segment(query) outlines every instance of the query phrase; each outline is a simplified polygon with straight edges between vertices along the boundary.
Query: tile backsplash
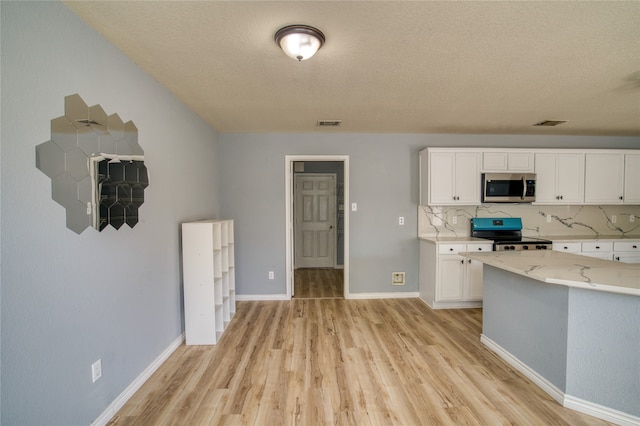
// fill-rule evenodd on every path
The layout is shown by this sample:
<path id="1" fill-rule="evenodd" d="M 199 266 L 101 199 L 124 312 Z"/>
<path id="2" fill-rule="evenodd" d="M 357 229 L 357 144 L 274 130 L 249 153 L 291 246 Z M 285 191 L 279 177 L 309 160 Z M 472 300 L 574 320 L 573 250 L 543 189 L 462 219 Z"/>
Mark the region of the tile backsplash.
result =
<path id="1" fill-rule="evenodd" d="M 455 237 L 470 236 L 470 219 L 476 217 L 521 217 L 523 224 L 523 235 L 532 237 L 539 236 L 582 236 L 595 238 L 602 236 L 617 236 L 640 237 L 640 206 L 631 205 L 609 206 L 591 205 L 571 206 L 538 205 L 526 204 L 486 204 L 479 206 L 450 206 L 446 207 L 426 206 L 418 205 L 418 237 Z M 632 215 L 636 220 L 631 222 Z"/>

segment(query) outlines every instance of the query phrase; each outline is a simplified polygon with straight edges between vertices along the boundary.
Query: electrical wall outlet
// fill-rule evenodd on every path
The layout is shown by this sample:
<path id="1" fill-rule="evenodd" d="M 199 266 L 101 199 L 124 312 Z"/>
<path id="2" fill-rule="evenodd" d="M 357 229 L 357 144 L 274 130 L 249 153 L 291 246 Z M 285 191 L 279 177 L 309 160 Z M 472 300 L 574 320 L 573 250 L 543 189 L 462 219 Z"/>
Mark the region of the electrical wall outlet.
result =
<path id="1" fill-rule="evenodd" d="M 401 286 L 405 285 L 405 272 L 393 272 L 392 275 L 392 285 L 396 285 Z"/>
<path id="2" fill-rule="evenodd" d="M 551 223 L 552 220 L 552 216 L 548 214 L 546 216 L 546 221 L 547 223 Z"/>
<path id="3" fill-rule="evenodd" d="M 101 378 L 102 374 L 101 359 L 98 359 L 97 361 L 93 363 L 91 367 L 92 375 L 92 381 L 94 384 L 97 380 Z"/>
<path id="4" fill-rule="evenodd" d="M 404 225 L 405 223 L 405 218 L 403 217 L 399 217 L 398 223 L 400 224 L 398 225 Z"/>
<path id="5" fill-rule="evenodd" d="M 275 271 L 269 271 L 268 274 L 268 279 L 270 280 L 274 280 L 275 277 L 274 272 Z"/>
<path id="6" fill-rule="evenodd" d="M 616 215 L 612 215 L 611 217 L 611 221 L 612 223 L 616 223 L 617 221 L 617 217 Z"/>
<path id="7" fill-rule="evenodd" d="M 453 225 L 457 224 L 457 218 L 458 220 L 457 215 L 454 215 L 452 218 L 452 223 Z"/>
<path id="8" fill-rule="evenodd" d="M 631 223 L 635 222 L 635 215 L 631 214 L 629 217 L 629 222 L 633 222 Z"/>

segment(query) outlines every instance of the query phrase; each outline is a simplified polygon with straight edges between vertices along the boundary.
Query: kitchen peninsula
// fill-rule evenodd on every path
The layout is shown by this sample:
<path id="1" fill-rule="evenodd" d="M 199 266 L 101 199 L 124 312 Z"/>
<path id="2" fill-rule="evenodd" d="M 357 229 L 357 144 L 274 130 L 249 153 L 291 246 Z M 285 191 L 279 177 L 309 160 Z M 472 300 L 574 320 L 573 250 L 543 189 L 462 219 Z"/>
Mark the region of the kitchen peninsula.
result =
<path id="1" fill-rule="evenodd" d="M 484 286 L 482 342 L 539 386 L 564 406 L 619 424 L 638 424 L 640 420 L 640 313 L 640 265 L 627 264 L 555 251 L 467 252 L 460 255 L 483 263 Z"/>

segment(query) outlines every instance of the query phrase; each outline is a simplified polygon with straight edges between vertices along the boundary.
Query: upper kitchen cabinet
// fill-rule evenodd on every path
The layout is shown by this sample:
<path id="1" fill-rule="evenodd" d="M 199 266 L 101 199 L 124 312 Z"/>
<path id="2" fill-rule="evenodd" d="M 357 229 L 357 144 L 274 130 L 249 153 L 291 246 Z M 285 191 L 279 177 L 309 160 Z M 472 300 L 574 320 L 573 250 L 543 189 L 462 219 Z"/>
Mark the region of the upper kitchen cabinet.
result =
<path id="1" fill-rule="evenodd" d="M 557 153 L 537 152 L 535 155 L 535 171 L 537 175 L 536 190 L 536 202 L 542 204 L 582 204 L 584 201 L 584 183 L 585 155 L 580 153 Z"/>
<path id="2" fill-rule="evenodd" d="M 420 204 L 427 205 L 443 206 L 450 205 L 477 205 L 481 203 L 480 181 L 481 175 L 480 171 L 481 157 L 482 153 L 478 151 L 429 149 L 420 152 Z"/>
<path id="3" fill-rule="evenodd" d="M 517 151 L 513 152 L 497 152 L 492 151 L 488 152 L 484 152 L 482 160 L 482 172 L 534 172 L 534 152 L 528 152 Z"/>
<path id="4" fill-rule="evenodd" d="M 624 180 L 625 158 L 625 154 L 609 153 L 587 153 L 585 161 L 585 204 L 621 204 L 624 200 Z"/>
<path id="5" fill-rule="evenodd" d="M 624 204 L 640 204 L 640 154 L 626 154 L 625 157 L 624 190 Z"/>

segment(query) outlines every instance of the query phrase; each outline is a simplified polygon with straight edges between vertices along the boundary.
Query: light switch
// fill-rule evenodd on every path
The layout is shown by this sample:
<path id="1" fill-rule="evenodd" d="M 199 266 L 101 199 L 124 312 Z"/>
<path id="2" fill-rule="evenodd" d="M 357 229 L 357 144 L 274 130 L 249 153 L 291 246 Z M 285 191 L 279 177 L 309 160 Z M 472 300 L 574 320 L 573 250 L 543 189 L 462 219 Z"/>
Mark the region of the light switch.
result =
<path id="1" fill-rule="evenodd" d="M 353 212 L 357 211 L 357 203 L 352 203 L 351 205 L 351 209 Z"/>

